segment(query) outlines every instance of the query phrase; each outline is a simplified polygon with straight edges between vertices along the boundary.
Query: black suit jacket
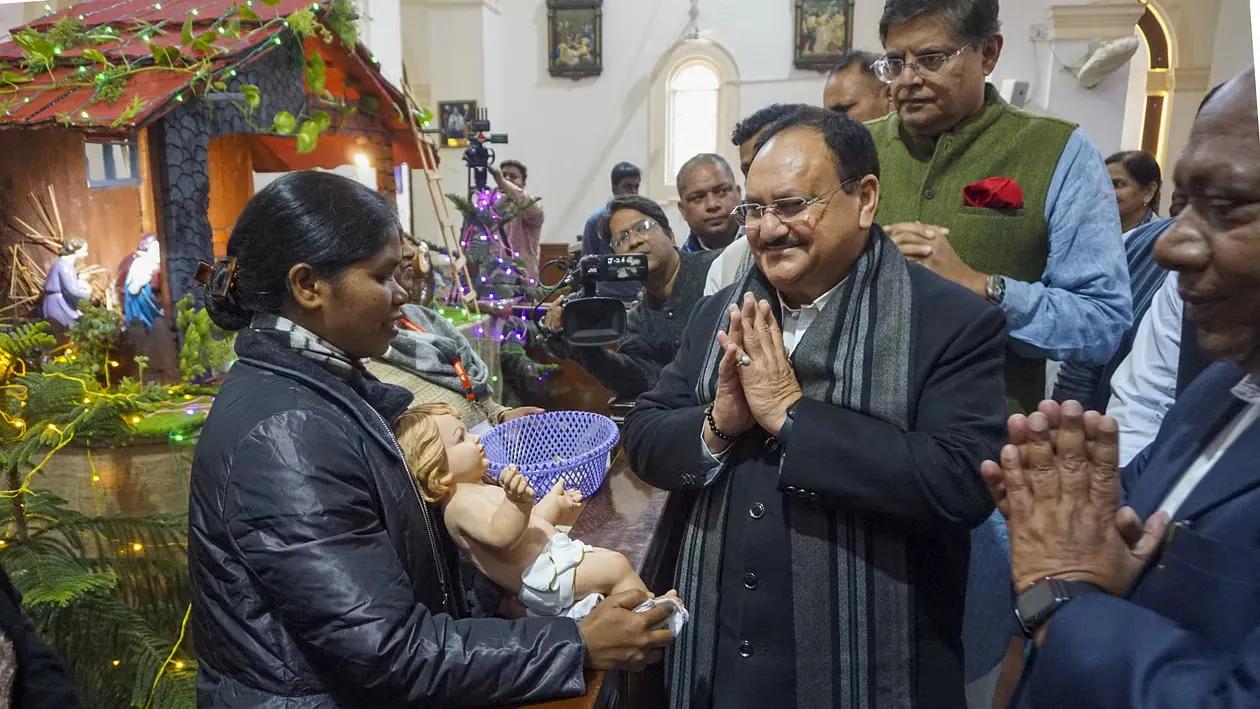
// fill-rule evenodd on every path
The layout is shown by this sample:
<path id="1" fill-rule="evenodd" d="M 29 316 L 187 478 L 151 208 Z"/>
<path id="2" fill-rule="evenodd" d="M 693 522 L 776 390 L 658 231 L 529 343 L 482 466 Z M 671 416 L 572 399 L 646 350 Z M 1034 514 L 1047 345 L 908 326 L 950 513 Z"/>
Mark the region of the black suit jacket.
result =
<path id="1" fill-rule="evenodd" d="M 995 457 L 1004 439 L 1007 408 L 1004 389 L 1005 319 L 1002 312 L 979 297 L 915 264 L 910 270 L 915 310 L 912 344 L 911 423 L 908 431 L 863 413 L 808 399 L 800 403 L 788 447 L 782 451 L 761 429 L 755 429 L 733 446 L 725 475 L 735 475 L 722 568 L 736 568 L 748 558 L 755 559 L 760 580 L 756 597 L 768 600 L 769 606 L 720 612 L 725 619 L 742 618 L 740 632 L 758 633 L 754 623 L 778 624 L 789 579 L 774 579 L 787 574 L 786 548 L 768 549 L 764 539 L 786 539 L 788 511 L 795 504 L 813 504 L 870 515 L 906 536 L 914 595 L 915 695 L 920 706 L 962 706 L 963 700 L 961 625 L 971 529 L 985 520 L 994 506 L 977 470 L 982 459 Z M 657 387 L 642 396 L 627 420 L 626 439 L 632 467 L 643 480 L 666 490 L 699 489 L 711 464 L 702 450 L 703 409 L 694 394 L 713 326 L 726 302 L 729 288 L 700 303 L 688 327 L 678 356 L 663 372 Z M 742 486 L 769 480 L 766 515 L 759 522 L 735 507 Z M 720 597 L 746 603 L 755 595 L 724 587 Z M 772 703 L 787 706 L 793 702 L 780 694 Z M 768 521 L 781 527 L 778 536 L 762 523 Z M 751 525 L 732 537 L 731 525 Z M 764 687 L 783 680 L 768 676 Z"/>

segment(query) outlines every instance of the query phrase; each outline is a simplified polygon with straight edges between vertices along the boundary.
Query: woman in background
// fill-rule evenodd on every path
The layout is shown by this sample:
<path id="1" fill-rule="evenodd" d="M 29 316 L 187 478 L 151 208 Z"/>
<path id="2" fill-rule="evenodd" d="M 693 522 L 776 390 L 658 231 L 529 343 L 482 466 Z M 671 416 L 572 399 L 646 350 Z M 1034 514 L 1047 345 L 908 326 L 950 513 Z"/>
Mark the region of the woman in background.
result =
<path id="1" fill-rule="evenodd" d="M 1132 323 L 1111 359 L 1104 365 L 1085 365 L 1075 362 L 1065 362 L 1059 371 L 1051 397 L 1057 401 L 1077 400 L 1087 409 L 1105 413 L 1111 394 L 1110 382 L 1113 374 L 1131 351 L 1137 328 L 1168 272 L 1156 263 L 1152 254 L 1154 244 L 1172 223 L 1172 218 L 1160 218 L 1157 213 L 1162 184 L 1160 167 L 1153 157 L 1142 151 L 1127 151 L 1111 155 L 1105 160 L 1112 179 L 1121 219 L 1132 298 Z"/>
<path id="2" fill-rule="evenodd" d="M 1105 162 L 1113 184 L 1121 219 L 1122 231 L 1126 234 L 1136 228 L 1155 219 L 1159 208 L 1162 179 L 1160 166 L 1154 157 L 1142 151 L 1123 151 L 1108 156 Z"/>

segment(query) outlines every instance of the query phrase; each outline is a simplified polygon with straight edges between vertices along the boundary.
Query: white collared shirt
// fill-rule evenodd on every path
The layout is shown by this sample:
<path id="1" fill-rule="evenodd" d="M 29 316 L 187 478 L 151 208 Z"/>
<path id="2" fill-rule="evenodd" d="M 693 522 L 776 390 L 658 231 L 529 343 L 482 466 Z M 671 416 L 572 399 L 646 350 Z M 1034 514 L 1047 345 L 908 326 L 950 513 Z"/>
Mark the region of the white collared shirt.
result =
<path id="1" fill-rule="evenodd" d="M 1130 353 L 1115 370 L 1110 381 L 1111 394 L 1106 413 L 1115 418 L 1119 429 L 1120 465 L 1126 465 L 1154 440 L 1165 416 L 1175 401 L 1180 347 L 1183 304 L 1178 292 L 1178 273 L 1170 272 L 1138 325 Z"/>
<path id="2" fill-rule="evenodd" d="M 1247 428 L 1260 419 L 1260 378 L 1248 376 L 1232 389 L 1233 394 L 1244 401 L 1248 402 L 1248 406 L 1238 413 L 1229 424 L 1225 426 L 1187 469 L 1166 496 L 1158 509 L 1165 511 L 1172 520 L 1179 509 L 1194 490 L 1214 467 Z"/>
<path id="3" fill-rule="evenodd" d="M 793 354 L 795 349 L 828 301 L 846 280 L 842 280 L 811 303 L 797 308 L 793 308 L 787 305 L 780 294 L 775 293 L 778 297 L 782 315 L 782 321 L 781 330 L 784 344 L 788 352 L 789 357 Z"/>

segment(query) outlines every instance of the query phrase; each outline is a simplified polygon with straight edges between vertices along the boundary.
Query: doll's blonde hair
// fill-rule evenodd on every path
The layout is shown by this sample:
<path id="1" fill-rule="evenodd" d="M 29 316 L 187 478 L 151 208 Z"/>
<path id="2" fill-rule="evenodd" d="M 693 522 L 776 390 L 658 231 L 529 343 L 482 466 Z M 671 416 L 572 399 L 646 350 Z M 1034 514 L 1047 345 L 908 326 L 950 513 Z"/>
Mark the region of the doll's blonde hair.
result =
<path id="1" fill-rule="evenodd" d="M 440 480 L 449 470 L 449 462 L 435 416 L 450 415 L 458 419 L 460 415 L 453 407 L 444 403 L 427 403 L 414 406 L 405 412 L 395 423 L 395 433 L 412 474 L 419 484 L 423 499 L 433 503 L 440 503 L 450 496 L 451 490 Z"/>

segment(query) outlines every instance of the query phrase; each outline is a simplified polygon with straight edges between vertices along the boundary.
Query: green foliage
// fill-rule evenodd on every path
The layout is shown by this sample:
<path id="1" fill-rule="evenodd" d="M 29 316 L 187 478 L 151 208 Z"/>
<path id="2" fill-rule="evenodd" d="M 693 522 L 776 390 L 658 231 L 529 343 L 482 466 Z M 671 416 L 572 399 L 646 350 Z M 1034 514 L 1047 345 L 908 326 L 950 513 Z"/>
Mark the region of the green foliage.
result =
<path id="1" fill-rule="evenodd" d="M 287 111 L 278 111 L 273 118 L 273 131 L 278 134 L 283 135 L 289 135 L 293 134 L 297 124 L 295 115 Z"/>
<path id="2" fill-rule="evenodd" d="M 0 383 L 7 383 L 9 372 L 20 365 L 24 359 L 37 357 L 56 344 L 56 339 L 50 332 L 50 325 L 46 320 L 20 325 L 9 332 L 0 332 Z"/>
<path id="3" fill-rule="evenodd" d="M 417 127 L 422 128 L 427 128 L 434 117 L 432 110 L 426 107 L 412 110 L 412 117 Z"/>
<path id="4" fill-rule="evenodd" d="M 55 45 L 35 29 L 28 29 L 13 34 L 12 39 L 23 49 L 24 57 L 23 64 L 30 71 L 35 72 L 44 71 L 51 72 L 54 64 L 57 53 Z"/>
<path id="5" fill-rule="evenodd" d="M 81 315 L 70 328 L 70 340 L 76 351 L 74 356 L 86 366 L 93 374 L 108 376 L 108 369 L 111 356 L 117 351 L 122 331 L 121 314 L 117 310 L 85 303 L 81 309 Z"/>
<path id="6" fill-rule="evenodd" d="M 245 97 L 245 103 L 247 110 L 247 114 L 252 114 L 261 104 L 261 99 L 260 90 L 258 86 L 251 84 L 245 84 L 240 86 L 240 91 Z"/>
<path id="7" fill-rule="evenodd" d="M 293 12 L 286 18 L 287 26 L 299 37 L 303 39 L 313 34 L 316 30 L 317 21 L 314 12 L 308 7 Z"/>
<path id="8" fill-rule="evenodd" d="M 192 11 L 187 13 L 178 26 L 179 42 L 171 46 L 152 42 L 172 28 L 139 20 L 130 21 L 126 35 L 107 26 L 86 28 L 77 20 L 67 15 L 46 31 L 26 29 L 12 37 L 22 50 L 24 72 L 0 70 L 0 114 L 7 115 L 21 103 L 6 94 L 20 94 L 38 73 L 50 73 L 59 64 L 79 65 L 79 70 L 52 79 L 54 88 L 91 88 L 91 103 L 114 104 L 127 99 L 129 81 L 139 72 L 158 67 L 187 75 L 192 91 L 227 90 L 227 79 L 264 47 L 254 49 L 229 66 L 220 66 L 213 61 L 231 51 L 220 44 L 221 39 L 242 37 L 242 22 L 257 26 L 249 30 L 249 35 L 282 25 L 300 41 L 316 35 L 329 44 L 339 39 L 352 48 L 358 42 L 357 11 L 352 0 L 334 0 L 324 5 L 317 2 L 283 15 L 278 11 L 279 0 L 260 0 L 260 4 L 235 2 L 231 10 L 200 34 Z M 277 114 L 270 128 L 277 135 L 294 136 L 298 153 L 309 153 L 317 147 L 319 136 L 329 128 L 329 122 L 314 115 Z M 325 61 L 316 49 L 303 55 L 303 66 L 309 93 L 345 115 L 347 102 L 332 95 L 327 88 Z M 93 45 L 126 45 L 137 40 L 147 43 L 152 61 L 138 60 L 134 65 L 124 57 L 113 57 Z M 262 103 L 257 85 L 247 85 L 237 106 L 248 122 Z M 146 104 L 134 95 L 109 127 L 124 127 L 144 110 Z M 360 96 L 358 109 L 379 116 L 380 101 L 376 96 Z M 68 111 L 55 114 L 61 125 L 72 126 L 77 119 Z M 82 48 L 82 58 L 62 59 L 58 56 L 70 48 Z M 283 44 L 282 36 L 266 33 L 267 43 Z M 268 17 L 259 14 L 262 7 L 270 8 Z"/>
<path id="9" fill-rule="evenodd" d="M 54 554 L 42 554 L 24 545 L 18 545 L 5 559 L 6 567 L 11 568 L 10 575 L 15 584 L 22 592 L 24 605 L 29 607 L 47 604 L 64 607 L 85 595 L 111 591 L 117 584 L 117 576 L 108 570 L 97 572 L 90 569 L 86 564 L 70 555 Z"/>
<path id="10" fill-rule="evenodd" d="M 196 665 L 184 634 L 188 601 L 186 517 L 91 517 L 65 507 L 65 501 L 33 489 L 31 483 L 60 449 L 72 443 L 94 447 L 118 444 L 133 437 L 132 422 L 161 405 L 177 404 L 170 397 L 183 392 L 126 379 L 109 388 L 97 377 L 88 360 L 108 356 L 111 329 L 108 317 L 86 312 L 73 347 L 56 348 L 47 323 L 37 323 L 0 334 L 0 484 L 0 561 L 23 596 L 27 613 L 41 635 L 62 659 L 86 707 L 194 707 Z"/>
<path id="11" fill-rule="evenodd" d="M 116 120 L 112 122 L 111 127 L 117 127 L 130 120 L 144 110 L 147 106 L 149 102 L 141 100 L 139 96 L 134 96 L 129 104 L 124 109 Z"/>
<path id="12" fill-rule="evenodd" d="M 64 49 L 76 47 L 86 39 L 86 33 L 82 24 L 72 16 L 64 16 L 46 33 L 46 38 L 56 46 Z"/>
<path id="13" fill-rule="evenodd" d="M 181 44 L 186 47 L 192 44 L 194 40 L 194 22 L 192 13 L 188 12 L 185 16 L 181 31 Z"/>
<path id="14" fill-rule="evenodd" d="M 354 47 L 358 41 L 358 12 L 353 0 L 332 0 L 324 10 L 323 21 L 347 46 Z"/>
<path id="15" fill-rule="evenodd" d="M 317 52 L 313 52 L 306 65 L 305 73 L 307 88 L 311 94 L 318 95 L 324 93 L 326 82 L 326 64 L 321 55 Z"/>
<path id="16" fill-rule="evenodd" d="M 0 561 L 9 573 L 38 632 L 62 659 L 86 706 L 191 707 L 195 705 L 195 664 L 187 638 L 181 638 L 188 607 L 185 519 L 179 518 L 92 518 L 66 508 L 63 501 L 48 493 L 28 494 L 22 504 L 0 505 L 0 523 L 6 529 L 25 528 L 25 537 L 8 537 L 0 550 Z"/>
<path id="17" fill-rule="evenodd" d="M 313 120 L 305 120 L 298 132 L 297 139 L 297 153 L 300 154 L 312 152 L 317 147 L 318 137 L 322 130 L 320 124 Z"/>
<path id="18" fill-rule="evenodd" d="M 179 431 L 189 431 L 199 427 L 204 423 L 206 416 L 205 411 L 196 411 L 191 415 L 182 410 L 171 412 L 161 412 L 148 415 L 132 428 L 132 433 L 136 439 L 149 438 L 157 438 L 166 439 L 173 433 Z"/>
<path id="19" fill-rule="evenodd" d="M 192 295 L 185 295 L 176 305 L 177 310 L 176 323 L 183 336 L 179 360 L 181 374 L 185 383 L 191 383 L 215 377 L 225 373 L 234 359 L 234 334 L 224 330 L 213 323 L 205 309 L 194 307 Z"/>

